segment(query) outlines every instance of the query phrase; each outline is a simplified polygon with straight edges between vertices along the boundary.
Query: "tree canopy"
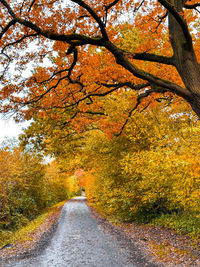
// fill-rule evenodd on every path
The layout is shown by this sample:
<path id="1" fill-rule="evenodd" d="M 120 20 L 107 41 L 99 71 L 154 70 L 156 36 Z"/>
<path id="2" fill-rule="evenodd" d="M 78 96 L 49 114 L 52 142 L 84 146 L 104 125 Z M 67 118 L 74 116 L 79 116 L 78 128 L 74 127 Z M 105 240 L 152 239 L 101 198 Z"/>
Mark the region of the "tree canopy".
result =
<path id="1" fill-rule="evenodd" d="M 108 115 L 102 105 L 103 98 L 116 92 L 129 90 L 135 92 L 127 101 L 131 104 L 126 115 L 122 117 L 121 131 L 126 124 L 127 120 L 142 102 L 142 108 L 146 107 L 154 100 L 177 101 L 177 96 L 187 101 L 198 116 L 200 115 L 199 106 L 200 74 L 198 61 L 199 57 L 199 3 L 195 1 L 171 0 L 147 1 L 143 0 L 139 1 L 107 1 L 90 1 L 74 0 L 68 1 L 54 0 L 10 1 L 0 0 L 1 31 L 0 35 L 1 55 L 1 111 L 6 112 L 11 109 L 17 112 L 16 119 L 24 118 L 30 118 L 36 110 L 43 114 L 51 111 L 52 118 L 59 118 L 59 113 L 66 114 L 66 124 L 73 119 L 77 120 L 77 125 L 86 124 L 92 120 L 91 114 L 97 118 Z M 32 76 L 27 78 L 24 73 L 28 69 L 32 69 Z"/>

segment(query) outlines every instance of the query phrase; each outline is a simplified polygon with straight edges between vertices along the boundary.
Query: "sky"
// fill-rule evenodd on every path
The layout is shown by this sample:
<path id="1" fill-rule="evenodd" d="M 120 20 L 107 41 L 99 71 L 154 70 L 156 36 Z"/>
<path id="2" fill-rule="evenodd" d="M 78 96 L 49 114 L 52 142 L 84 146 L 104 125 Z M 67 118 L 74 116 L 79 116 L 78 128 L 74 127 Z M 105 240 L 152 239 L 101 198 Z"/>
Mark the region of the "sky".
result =
<path id="1" fill-rule="evenodd" d="M 8 119 L 9 118 L 4 118 L 3 115 L 0 114 L 0 144 L 4 141 L 6 137 L 12 138 L 13 137 L 17 138 L 23 131 L 23 128 L 27 128 L 30 123 L 28 122 L 20 123 L 16 124 L 12 118 Z M 22 78 L 27 78 L 31 75 L 34 68 L 33 64 L 30 62 L 28 62 L 26 66 L 26 70 L 22 73 L 21 72 Z M 31 42 L 26 50 L 24 50 L 25 55 L 28 52 L 32 51 L 37 50 L 38 46 L 37 46 L 36 42 Z M 44 66 L 43 67 L 52 65 L 52 63 L 48 58 L 44 58 L 43 61 L 43 63 L 40 63 L 40 66 Z M 9 70 L 10 74 L 15 73 L 16 69 L 16 64 L 15 66 L 14 60 L 11 65 L 10 63 Z M 1 86 L 0 84 L 0 88 L 1 90 Z"/>
<path id="2" fill-rule="evenodd" d="M 23 132 L 23 128 L 24 128 L 28 127 L 29 123 L 28 122 L 20 123 L 15 123 L 13 119 L 11 118 L 5 118 L 5 116 L 1 114 L 0 115 L 0 144 L 4 141 L 6 137 L 13 138 L 13 137 L 17 139 L 19 135 Z M 32 73 L 33 68 L 31 63 L 29 63 L 26 65 L 26 69 L 22 74 L 21 72 L 22 78 L 28 78 Z M 34 43 L 31 43 L 25 51 L 24 53 L 32 51 L 38 48 L 37 47 Z M 10 64 L 9 69 L 10 75 L 16 71 L 16 66 L 14 62 L 14 61 Z M 49 61 L 44 59 L 44 66 L 48 66 L 49 62 Z M 1 90 L 1 86 L 0 84 L 0 88 Z"/>
<path id="3" fill-rule="evenodd" d="M 17 139 L 20 134 L 23 133 L 23 129 L 28 127 L 30 124 L 30 122 L 19 123 L 15 123 L 13 119 L 12 118 L 8 119 L 4 119 L 0 113 L 0 148 L 2 144 L 8 138 L 13 138 Z M 47 164 L 51 163 L 54 159 L 53 157 L 49 156 L 45 156 L 43 159 L 43 163 L 46 164 Z M 8 144 L 6 141 L 6 145 Z"/>
<path id="4" fill-rule="evenodd" d="M 21 123 L 17 123 L 17 125 L 11 117 L 10 119 L 6 118 L 6 119 L 1 116 L 3 115 L 0 115 L 0 143 L 2 143 L 6 138 L 7 137 L 11 138 L 14 137 L 16 138 L 23 132 L 23 128 L 26 128 L 28 126 L 28 122 Z"/>

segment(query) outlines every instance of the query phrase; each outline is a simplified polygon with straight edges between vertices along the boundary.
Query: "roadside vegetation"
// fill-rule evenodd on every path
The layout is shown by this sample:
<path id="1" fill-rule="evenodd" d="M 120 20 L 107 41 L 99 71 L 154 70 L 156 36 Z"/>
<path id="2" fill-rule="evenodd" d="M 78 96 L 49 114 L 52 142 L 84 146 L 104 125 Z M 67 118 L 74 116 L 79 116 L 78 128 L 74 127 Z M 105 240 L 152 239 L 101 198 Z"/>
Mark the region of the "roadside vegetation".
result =
<path id="1" fill-rule="evenodd" d="M 0 247 L 6 245 L 9 240 L 14 238 L 21 235 L 17 231 L 27 224 L 31 227 L 30 221 L 40 216 L 37 222 L 41 223 L 51 209 L 48 209 L 57 203 L 65 200 L 65 201 L 78 193 L 79 189 L 77 182 L 76 177 L 61 171 L 58 165 L 53 161 L 48 164 L 43 164 L 42 157 L 35 153 L 25 152 L 20 147 L 9 148 L 9 146 L 0 148 Z"/>
<path id="2" fill-rule="evenodd" d="M 28 250 L 29 246 L 33 246 L 35 242 L 38 242 L 42 235 L 47 231 L 51 229 L 53 223 L 55 223 L 59 216 L 61 208 L 65 203 L 67 201 L 63 201 L 51 207 L 45 209 L 41 215 L 30 221 L 25 225 L 14 231 L 7 231 L 1 232 L 1 236 L 0 247 L 10 248 L 12 248 L 12 254 L 14 250 L 18 255 L 21 251 L 16 251 L 20 244 L 24 247 L 26 251 Z M 17 244 L 17 247 L 14 246 Z M 51 221 L 50 223 L 48 222 Z"/>
<path id="3" fill-rule="evenodd" d="M 71 128 L 64 130 L 55 125 L 50 118 L 35 118 L 35 122 L 29 127 L 21 137 L 21 144 L 25 147 L 30 144 L 55 156 L 63 171 L 70 173 L 74 173 L 81 188 L 85 188 L 87 198 L 90 205 L 110 220 L 116 223 L 124 222 L 128 223 L 132 222 L 162 226 L 172 229 L 178 233 L 188 235 L 198 243 L 200 234 L 200 164 L 199 160 L 200 144 L 199 138 L 200 134 L 200 127 L 199 122 L 189 109 L 187 105 L 183 102 L 173 106 L 168 102 L 164 104 L 159 102 L 152 104 L 144 112 L 137 111 L 129 120 L 123 132 L 118 136 L 112 133 L 118 130 L 121 116 L 128 108 L 127 97 L 133 93 L 129 91 L 116 94 L 104 101 L 103 107 L 111 107 L 103 125 L 99 121 L 93 122 L 81 131 L 76 131 Z M 41 130 L 45 138 L 40 140 L 39 147 L 35 137 Z M 59 122 L 67 118 L 61 114 L 54 111 L 54 115 L 59 115 Z"/>
<path id="4" fill-rule="evenodd" d="M 200 238 L 200 165 L 199 160 L 200 144 L 199 140 L 200 128 L 194 117 L 187 117 L 183 114 L 173 114 L 174 111 L 170 107 L 163 109 L 158 106 L 146 112 L 135 114 L 123 135 L 116 138 L 110 139 L 103 133 L 100 130 L 89 134 L 86 148 L 88 160 L 91 158 L 96 160 L 90 161 L 90 168 L 85 172 L 87 177 L 85 187 L 88 200 L 94 208 L 114 222 L 136 222 L 146 224 L 152 224 L 162 226 L 173 229 L 178 233 L 188 235 L 197 242 Z"/>

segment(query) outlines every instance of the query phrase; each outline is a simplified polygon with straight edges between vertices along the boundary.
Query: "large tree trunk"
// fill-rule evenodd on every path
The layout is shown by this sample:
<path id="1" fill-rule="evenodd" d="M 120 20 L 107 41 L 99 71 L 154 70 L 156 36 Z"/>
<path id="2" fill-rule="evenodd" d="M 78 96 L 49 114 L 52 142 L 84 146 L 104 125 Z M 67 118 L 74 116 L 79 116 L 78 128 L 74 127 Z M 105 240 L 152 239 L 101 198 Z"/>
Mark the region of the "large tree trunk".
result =
<path id="1" fill-rule="evenodd" d="M 200 118 L 200 70 L 195 53 L 193 47 L 190 42 L 190 41 L 185 35 L 180 25 L 171 13 L 169 13 L 169 32 L 171 44 L 174 52 L 174 57 L 176 64 L 177 71 L 178 71 L 181 78 L 187 89 L 191 92 L 193 97 L 191 101 L 189 101 L 192 108 Z M 171 4 L 176 8 L 177 12 L 182 13 L 183 11 L 183 7 L 186 1 L 184 0 L 170 0 Z"/>

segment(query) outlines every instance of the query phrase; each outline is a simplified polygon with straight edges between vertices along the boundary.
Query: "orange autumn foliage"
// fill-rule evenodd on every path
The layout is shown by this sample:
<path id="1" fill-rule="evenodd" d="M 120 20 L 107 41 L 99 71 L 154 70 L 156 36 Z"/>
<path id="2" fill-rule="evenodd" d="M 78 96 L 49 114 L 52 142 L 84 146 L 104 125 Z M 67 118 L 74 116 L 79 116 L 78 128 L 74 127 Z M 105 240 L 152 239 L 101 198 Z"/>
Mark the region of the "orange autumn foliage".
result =
<path id="1" fill-rule="evenodd" d="M 72 122 L 75 130 L 80 131 L 89 124 L 102 116 L 101 124 L 105 129 L 109 126 L 104 121 L 107 112 L 102 107 L 102 99 L 110 95 L 126 90 L 135 90 L 135 95 L 132 99 L 132 106 L 143 108 L 162 94 L 169 99 L 175 98 L 175 103 L 179 103 L 178 96 L 186 100 L 195 112 L 199 116 L 199 71 L 198 64 L 199 56 L 199 38 L 198 3 L 194 1 L 178 1 L 155 0 L 150 3 L 146 1 L 106 1 L 91 1 L 73 0 L 65 4 L 59 1 L 50 2 L 46 0 L 41 2 L 35 1 L 18 1 L 14 3 L 4 0 L 0 0 L 0 14 L 2 25 L 0 45 L 2 49 L 2 86 L 0 95 L 2 112 L 16 111 L 16 120 L 29 119 L 38 111 L 41 117 L 51 116 L 55 120 L 59 119 L 60 115 L 51 113 L 52 108 L 69 114 L 67 121 Z M 126 118 L 131 116 L 131 109 L 126 114 Z M 27 69 L 32 70 L 29 74 L 24 75 Z M 125 115 L 120 125 L 123 127 Z"/>

